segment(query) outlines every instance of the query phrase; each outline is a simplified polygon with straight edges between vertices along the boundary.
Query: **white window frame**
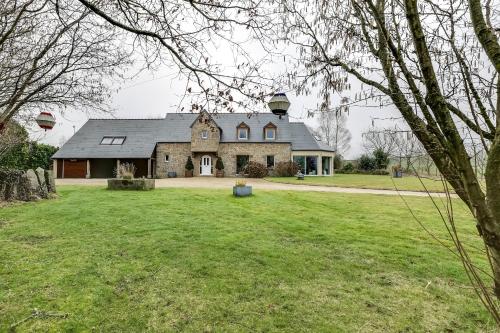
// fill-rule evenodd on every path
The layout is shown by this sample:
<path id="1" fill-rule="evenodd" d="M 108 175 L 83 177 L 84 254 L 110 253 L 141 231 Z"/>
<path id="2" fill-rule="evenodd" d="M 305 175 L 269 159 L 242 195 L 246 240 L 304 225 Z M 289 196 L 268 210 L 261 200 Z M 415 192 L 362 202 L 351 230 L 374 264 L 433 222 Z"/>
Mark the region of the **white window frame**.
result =
<path id="1" fill-rule="evenodd" d="M 276 138 L 276 129 L 274 128 L 265 128 L 265 140 L 275 140 Z M 273 137 L 272 138 L 268 137 L 268 132 L 272 132 L 273 133 Z"/>
<path id="2" fill-rule="evenodd" d="M 238 140 L 248 140 L 249 134 L 249 129 L 245 127 L 240 127 L 242 128 L 238 128 L 237 134 L 238 136 Z M 241 137 L 240 134 L 243 130 L 246 134 L 245 137 Z"/>
<path id="3" fill-rule="evenodd" d="M 201 133 L 201 138 L 204 139 L 208 139 L 208 132 L 207 130 L 203 130 Z"/>
<path id="4" fill-rule="evenodd" d="M 169 154 L 165 154 L 164 158 L 164 162 L 167 163 L 171 162 L 170 161 L 170 155 Z"/>

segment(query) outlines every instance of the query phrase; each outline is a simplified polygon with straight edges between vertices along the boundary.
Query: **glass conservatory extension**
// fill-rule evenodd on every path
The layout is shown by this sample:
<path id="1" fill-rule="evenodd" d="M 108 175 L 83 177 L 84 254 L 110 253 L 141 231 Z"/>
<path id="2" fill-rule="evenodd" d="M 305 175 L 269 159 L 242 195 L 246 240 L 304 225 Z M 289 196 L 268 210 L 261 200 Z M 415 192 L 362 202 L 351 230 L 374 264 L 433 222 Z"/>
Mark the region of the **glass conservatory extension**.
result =
<path id="1" fill-rule="evenodd" d="M 318 155 L 306 154 L 300 154 L 300 152 L 293 152 L 293 161 L 299 165 L 300 171 L 302 173 L 309 176 L 320 175 L 333 175 L 333 160 L 334 154 L 329 152 L 322 152 Z"/>

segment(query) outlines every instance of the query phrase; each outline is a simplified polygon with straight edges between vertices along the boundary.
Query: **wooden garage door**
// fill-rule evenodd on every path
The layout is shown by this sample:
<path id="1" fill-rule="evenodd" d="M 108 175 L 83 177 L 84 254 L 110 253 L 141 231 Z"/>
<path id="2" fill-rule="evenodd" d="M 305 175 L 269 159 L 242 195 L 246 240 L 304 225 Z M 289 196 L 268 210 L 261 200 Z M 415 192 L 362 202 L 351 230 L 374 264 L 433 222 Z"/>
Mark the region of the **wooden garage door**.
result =
<path id="1" fill-rule="evenodd" d="M 64 178 L 85 178 L 86 176 L 86 160 L 64 160 Z"/>

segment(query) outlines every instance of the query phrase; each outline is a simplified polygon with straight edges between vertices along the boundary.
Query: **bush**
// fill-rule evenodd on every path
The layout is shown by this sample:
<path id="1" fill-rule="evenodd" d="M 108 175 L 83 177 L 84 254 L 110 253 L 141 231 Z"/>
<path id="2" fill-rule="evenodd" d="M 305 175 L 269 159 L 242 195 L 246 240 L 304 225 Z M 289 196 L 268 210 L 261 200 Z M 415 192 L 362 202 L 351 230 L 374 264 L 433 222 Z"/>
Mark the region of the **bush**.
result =
<path id="1" fill-rule="evenodd" d="M 298 164 L 294 162 L 290 161 L 286 161 L 288 162 L 279 162 L 275 165 L 273 173 L 273 176 L 280 177 L 291 177 L 296 175 L 300 169 Z"/>
<path id="2" fill-rule="evenodd" d="M 358 163 L 358 169 L 368 171 L 376 169 L 376 162 L 375 158 L 369 156 L 369 155 L 364 154 L 359 158 Z"/>
<path id="3" fill-rule="evenodd" d="M 215 166 L 216 170 L 224 170 L 224 165 L 221 157 L 218 157 L 217 162 L 216 160 L 216 164 Z"/>
<path id="4" fill-rule="evenodd" d="M 347 162 L 349 163 L 345 164 L 341 170 L 346 173 L 351 172 L 355 170 L 354 166 L 351 162 Z"/>
<path id="5" fill-rule="evenodd" d="M 266 176 L 267 176 L 268 172 L 267 167 L 264 165 L 260 163 L 253 161 L 251 161 L 246 165 L 244 173 L 248 176 L 246 177 L 255 178 L 262 178 Z"/>
<path id="6" fill-rule="evenodd" d="M 343 167 L 343 159 L 342 155 L 338 154 L 338 155 L 336 154 L 334 158 L 333 165 L 334 165 L 334 169 L 342 169 Z"/>
<path id="7" fill-rule="evenodd" d="M 373 153 L 375 161 L 375 168 L 378 169 L 387 169 L 387 168 L 389 164 L 389 154 L 385 152 L 380 148 L 377 148 Z"/>
<path id="8" fill-rule="evenodd" d="M 383 169 L 369 170 L 358 170 L 360 169 L 346 170 L 342 169 L 335 172 L 338 174 L 358 174 L 377 175 L 388 175 L 390 174 L 389 171 Z"/>
<path id="9" fill-rule="evenodd" d="M 190 171 L 194 170 L 194 165 L 192 161 L 191 156 L 188 156 L 188 157 L 185 167 L 186 170 Z"/>

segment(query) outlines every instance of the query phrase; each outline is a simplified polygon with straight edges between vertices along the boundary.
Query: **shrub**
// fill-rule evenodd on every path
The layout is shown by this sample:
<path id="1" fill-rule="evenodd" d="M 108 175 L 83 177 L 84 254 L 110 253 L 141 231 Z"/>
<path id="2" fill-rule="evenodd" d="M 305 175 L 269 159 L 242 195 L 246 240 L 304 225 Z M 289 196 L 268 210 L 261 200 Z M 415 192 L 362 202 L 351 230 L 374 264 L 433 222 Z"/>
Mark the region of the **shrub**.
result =
<path id="1" fill-rule="evenodd" d="M 264 165 L 260 163 L 254 161 L 250 161 L 246 166 L 245 169 L 245 173 L 248 177 L 253 178 L 262 178 L 266 176 L 267 176 L 268 172 L 267 167 Z"/>
<path id="2" fill-rule="evenodd" d="M 117 177 L 124 179 L 133 179 L 136 171 L 136 168 L 133 163 L 121 163 L 118 168 L 117 173 Z"/>
<path id="3" fill-rule="evenodd" d="M 351 162 L 347 162 L 349 163 L 345 164 L 341 170 L 346 173 L 351 172 L 355 170 L 354 166 Z"/>
<path id="4" fill-rule="evenodd" d="M 247 184 L 245 180 L 243 180 L 239 179 L 241 180 L 236 180 L 235 185 L 235 186 L 239 187 L 243 187 L 247 185 L 245 184 Z"/>
<path id="5" fill-rule="evenodd" d="M 221 157 L 218 157 L 217 162 L 216 160 L 216 164 L 215 166 L 216 170 L 224 170 L 224 165 Z"/>
<path id="6" fill-rule="evenodd" d="M 367 171 L 376 169 L 376 162 L 375 158 L 369 156 L 369 155 L 364 154 L 359 158 L 358 163 L 358 169 Z"/>
<path id="7" fill-rule="evenodd" d="M 188 156 L 188 157 L 187 161 L 185 165 L 185 169 L 189 171 L 193 171 L 194 169 L 194 165 L 192 161 L 191 156 Z"/>
<path id="8" fill-rule="evenodd" d="M 343 166 L 343 159 L 342 155 L 338 154 L 338 155 L 336 154 L 334 158 L 333 165 L 334 165 L 334 169 L 341 169 Z"/>
<path id="9" fill-rule="evenodd" d="M 296 175 L 299 170 L 300 169 L 298 164 L 294 162 L 290 161 L 286 161 L 288 162 L 279 162 L 275 165 L 273 173 L 273 176 L 282 177 L 291 177 Z"/>
<path id="10" fill-rule="evenodd" d="M 373 152 L 375 163 L 375 168 L 378 169 L 386 169 L 389 164 L 389 154 L 385 152 L 380 148 L 378 148 Z"/>

